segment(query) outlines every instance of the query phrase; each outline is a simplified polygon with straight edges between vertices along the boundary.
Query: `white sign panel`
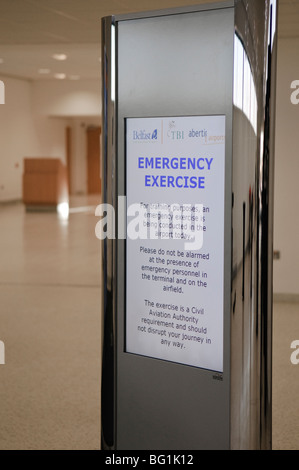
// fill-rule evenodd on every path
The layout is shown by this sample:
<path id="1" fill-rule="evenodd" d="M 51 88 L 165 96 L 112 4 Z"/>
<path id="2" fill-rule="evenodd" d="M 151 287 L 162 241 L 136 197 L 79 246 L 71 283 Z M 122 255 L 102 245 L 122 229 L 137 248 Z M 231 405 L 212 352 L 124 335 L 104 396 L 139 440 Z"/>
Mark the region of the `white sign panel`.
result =
<path id="1" fill-rule="evenodd" d="M 128 228 L 126 246 L 126 352 L 216 371 L 223 372 L 223 318 L 224 218 L 225 140 L 225 116 L 186 116 L 161 118 L 130 118 L 126 120 L 126 171 Z"/>

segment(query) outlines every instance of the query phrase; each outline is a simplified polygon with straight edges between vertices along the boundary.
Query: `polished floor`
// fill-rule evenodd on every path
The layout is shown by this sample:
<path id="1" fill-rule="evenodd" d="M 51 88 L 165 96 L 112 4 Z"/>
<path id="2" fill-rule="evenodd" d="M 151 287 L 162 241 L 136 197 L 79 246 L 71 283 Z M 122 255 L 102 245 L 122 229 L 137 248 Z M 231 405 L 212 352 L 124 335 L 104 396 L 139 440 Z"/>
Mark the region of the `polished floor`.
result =
<path id="1" fill-rule="evenodd" d="M 79 197 L 71 199 L 71 211 L 68 220 L 63 220 L 54 213 L 26 213 L 22 204 L 0 205 L 1 231 L 0 236 L 0 340 L 5 343 L 5 365 L 0 365 L 0 449 L 100 449 L 100 364 L 101 360 L 100 263 L 100 243 L 95 234 L 96 219 L 94 210 L 99 201 L 98 197 L 87 198 Z M 273 397 L 273 448 L 282 450 L 291 449 L 299 450 L 299 365 L 293 365 L 290 361 L 292 340 L 299 340 L 299 304 L 275 303 L 274 308 Z"/>
<path id="2" fill-rule="evenodd" d="M 0 449 L 100 449 L 100 384 L 101 334 L 100 311 L 100 243 L 94 232 L 97 220 L 94 214 L 94 208 L 99 202 L 96 197 L 91 199 L 76 198 L 72 200 L 72 208 L 78 209 L 70 214 L 68 221 L 60 219 L 55 213 L 26 213 L 22 204 L 0 206 L 1 231 L 0 236 L 0 338 L 5 344 L 5 365 L 0 365 Z"/>
<path id="3" fill-rule="evenodd" d="M 299 363 L 296 365 L 291 362 L 291 357 L 292 353 L 296 353 L 296 349 L 291 349 L 291 345 L 295 340 L 299 341 L 299 303 L 274 303 L 274 310 L 273 339 L 273 449 L 278 450 L 299 450 Z M 299 349 L 296 355 L 299 360 Z"/>

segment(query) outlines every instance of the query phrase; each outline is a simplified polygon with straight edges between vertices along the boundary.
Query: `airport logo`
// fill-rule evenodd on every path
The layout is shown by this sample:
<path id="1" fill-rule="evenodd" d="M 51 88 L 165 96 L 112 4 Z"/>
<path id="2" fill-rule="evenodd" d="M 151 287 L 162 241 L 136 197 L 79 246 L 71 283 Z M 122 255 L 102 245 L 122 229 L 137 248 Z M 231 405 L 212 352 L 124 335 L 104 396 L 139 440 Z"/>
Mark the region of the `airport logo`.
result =
<path id="1" fill-rule="evenodd" d="M 155 130 L 148 132 L 144 130 L 134 130 L 133 133 L 133 141 L 157 141 L 158 139 L 158 131 L 156 128 Z"/>
<path id="2" fill-rule="evenodd" d="M 291 84 L 291 89 L 292 89 L 296 90 L 292 92 L 291 95 L 290 100 L 291 98 L 291 103 L 294 105 L 298 105 L 299 103 L 299 80 L 294 80 Z"/>
<path id="3" fill-rule="evenodd" d="M 190 137 L 188 138 L 202 138 L 206 140 L 207 140 L 208 135 L 208 131 L 206 129 L 202 129 L 198 130 L 199 129 L 193 129 L 193 127 L 191 131 L 190 129 L 188 136 Z"/>
<path id="4" fill-rule="evenodd" d="M 5 104 L 5 86 L 3 81 L 1 79 L 0 81 L 0 104 Z"/>
<path id="5" fill-rule="evenodd" d="M 3 341 L 0 341 L 0 365 L 5 365 L 5 346 Z"/>
<path id="6" fill-rule="evenodd" d="M 168 126 L 167 137 L 171 140 L 181 141 L 184 140 L 185 136 L 185 131 L 180 129 L 176 129 L 176 124 L 175 120 L 171 120 L 170 122 L 169 120 Z"/>

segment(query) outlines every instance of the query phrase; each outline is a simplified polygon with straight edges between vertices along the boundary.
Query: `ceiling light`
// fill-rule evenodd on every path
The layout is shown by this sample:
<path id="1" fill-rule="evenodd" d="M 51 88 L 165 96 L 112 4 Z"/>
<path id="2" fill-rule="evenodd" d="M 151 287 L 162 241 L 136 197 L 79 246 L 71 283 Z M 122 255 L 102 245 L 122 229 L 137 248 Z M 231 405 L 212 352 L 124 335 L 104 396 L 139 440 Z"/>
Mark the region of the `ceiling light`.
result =
<path id="1" fill-rule="evenodd" d="M 53 54 L 52 57 L 53 58 L 56 60 L 61 61 L 63 61 L 67 59 L 67 55 L 63 53 L 55 53 L 57 54 Z"/>
<path id="2" fill-rule="evenodd" d="M 48 74 L 50 73 L 50 69 L 46 68 L 40 68 L 38 71 L 39 74 Z"/>
<path id="3" fill-rule="evenodd" d="M 54 77 L 57 79 L 61 79 L 61 80 L 66 78 L 66 74 L 64 73 L 57 73 L 53 75 L 55 76 Z"/>

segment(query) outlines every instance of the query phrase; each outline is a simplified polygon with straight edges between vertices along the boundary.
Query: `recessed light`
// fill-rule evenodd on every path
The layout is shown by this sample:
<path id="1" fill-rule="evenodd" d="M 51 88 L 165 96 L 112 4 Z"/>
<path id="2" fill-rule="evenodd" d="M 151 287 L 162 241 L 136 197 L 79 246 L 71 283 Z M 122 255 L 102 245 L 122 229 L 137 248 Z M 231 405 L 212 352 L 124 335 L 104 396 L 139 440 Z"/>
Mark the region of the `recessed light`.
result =
<path id="1" fill-rule="evenodd" d="M 39 74 L 48 74 L 50 73 L 50 69 L 46 68 L 40 68 L 38 71 Z"/>
<path id="2" fill-rule="evenodd" d="M 67 59 L 67 55 L 63 53 L 55 53 L 57 54 L 53 54 L 52 57 L 53 58 L 56 60 L 61 61 L 63 61 Z"/>
<path id="3" fill-rule="evenodd" d="M 60 79 L 61 80 L 66 78 L 66 74 L 64 73 L 56 73 L 55 75 L 54 73 L 54 77 L 57 79 Z"/>

